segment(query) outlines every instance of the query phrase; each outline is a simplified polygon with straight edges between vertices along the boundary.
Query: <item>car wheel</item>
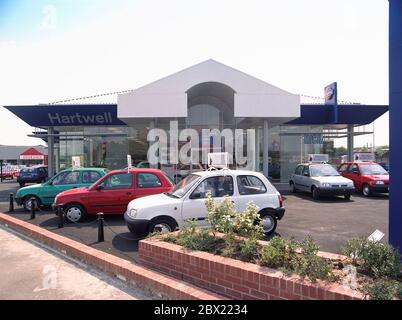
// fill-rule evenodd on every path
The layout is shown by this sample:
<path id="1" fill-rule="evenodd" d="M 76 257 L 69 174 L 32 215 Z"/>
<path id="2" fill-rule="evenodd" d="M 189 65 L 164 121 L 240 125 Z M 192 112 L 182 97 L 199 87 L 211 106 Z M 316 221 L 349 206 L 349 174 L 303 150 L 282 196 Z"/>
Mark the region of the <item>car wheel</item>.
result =
<path id="1" fill-rule="evenodd" d="M 349 194 L 348 194 L 344 196 L 346 200 L 350 200 L 351 199 L 351 195 Z"/>
<path id="2" fill-rule="evenodd" d="M 320 198 L 318 188 L 314 187 L 312 189 L 312 196 L 314 200 L 318 200 Z"/>
<path id="3" fill-rule="evenodd" d="M 362 190 L 362 194 L 367 197 L 370 197 L 372 193 L 368 184 L 364 184 Z"/>
<path id="4" fill-rule="evenodd" d="M 292 193 L 296 193 L 297 191 L 297 190 L 293 182 L 290 182 L 290 190 Z"/>
<path id="5" fill-rule="evenodd" d="M 264 234 L 267 236 L 275 232 L 277 225 L 277 219 L 275 215 L 269 212 L 262 212 L 260 216 Z"/>
<path id="6" fill-rule="evenodd" d="M 86 214 L 85 209 L 79 204 L 74 203 L 72 204 L 67 205 L 64 211 L 65 212 L 65 216 L 69 222 L 77 223 L 81 221 L 85 218 Z"/>
<path id="7" fill-rule="evenodd" d="M 23 206 L 26 211 L 31 211 L 32 206 L 33 202 L 34 201 L 35 201 L 37 206 L 41 205 L 39 204 L 41 203 L 39 198 L 35 196 L 31 195 L 27 195 L 29 196 L 25 196 L 23 202 Z"/>
<path id="8" fill-rule="evenodd" d="M 168 233 L 174 231 L 177 227 L 177 223 L 173 219 L 166 217 L 161 217 L 155 219 L 151 221 L 149 228 L 149 233 Z"/>

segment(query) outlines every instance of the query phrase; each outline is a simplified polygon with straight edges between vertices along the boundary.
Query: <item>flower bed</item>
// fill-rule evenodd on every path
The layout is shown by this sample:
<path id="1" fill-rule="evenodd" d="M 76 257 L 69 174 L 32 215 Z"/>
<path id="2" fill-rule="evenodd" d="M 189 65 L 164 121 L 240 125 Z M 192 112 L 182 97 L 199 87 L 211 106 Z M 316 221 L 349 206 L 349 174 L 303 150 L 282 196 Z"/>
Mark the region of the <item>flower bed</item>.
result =
<path id="1" fill-rule="evenodd" d="M 139 261 L 146 266 L 163 272 L 177 278 L 226 296 L 233 299 L 274 299 L 311 300 L 320 299 L 331 300 L 338 299 L 342 300 L 363 299 L 364 295 L 360 292 L 343 286 L 337 283 L 332 283 L 318 280 L 314 283 L 295 275 L 288 276 L 277 270 L 255 264 L 216 255 L 206 252 L 185 250 L 182 246 L 167 242 L 160 238 L 156 237 L 139 241 Z M 321 253 L 320 255 L 329 259 L 338 260 L 341 256 L 330 254 Z"/>
<path id="2" fill-rule="evenodd" d="M 341 249 L 345 256 L 319 252 L 318 244 L 309 236 L 300 242 L 275 236 L 269 242 L 258 240 L 263 237 L 263 230 L 257 207 L 251 203 L 245 211 L 239 214 L 235 212 L 231 199 L 227 198 L 219 204 L 215 203 L 210 195 L 206 201 L 207 219 L 211 226 L 211 229 L 199 229 L 195 221 L 187 221 L 187 226 L 181 228 L 179 232 L 157 236 L 139 242 L 139 258 L 143 264 L 184 280 L 235 299 L 361 299 L 365 298 L 386 300 L 402 298 L 401 267 L 400 257 L 397 251 L 389 245 L 362 239 L 351 239 Z"/>

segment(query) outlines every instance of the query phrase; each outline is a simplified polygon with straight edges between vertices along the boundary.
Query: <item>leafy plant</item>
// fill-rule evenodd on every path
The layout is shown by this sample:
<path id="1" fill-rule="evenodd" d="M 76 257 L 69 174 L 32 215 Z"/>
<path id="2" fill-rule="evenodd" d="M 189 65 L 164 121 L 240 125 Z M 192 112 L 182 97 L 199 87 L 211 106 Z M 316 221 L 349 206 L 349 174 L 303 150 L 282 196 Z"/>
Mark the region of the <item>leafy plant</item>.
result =
<path id="1" fill-rule="evenodd" d="M 253 260 L 257 257 L 258 253 L 258 243 L 256 238 L 245 238 L 239 245 L 240 251 L 240 255 L 242 259 L 249 261 Z"/>
<path id="2" fill-rule="evenodd" d="M 236 240 L 236 235 L 233 231 L 226 234 L 225 235 L 223 239 L 224 239 L 224 247 L 222 251 L 222 255 L 226 257 L 236 257 L 237 254 L 239 250 L 239 243 L 237 239 Z"/>
<path id="3" fill-rule="evenodd" d="M 382 279 L 376 279 L 371 283 L 365 284 L 362 289 L 363 293 L 371 300 L 392 300 L 397 294 L 397 288 L 398 282 L 385 278 Z"/>
<path id="4" fill-rule="evenodd" d="M 397 250 L 388 244 L 385 244 L 364 239 L 351 239 L 341 249 L 342 253 L 352 258 L 353 263 L 362 269 L 363 272 L 375 278 L 388 277 L 394 279 L 398 277 L 401 269 L 400 256 Z"/>
<path id="5" fill-rule="evenodd" d="M 225 233 L 230 233 L 233 229 L 233 225 L 232 220 L 236 215 L 236 211 L 234 210 L 234 206 L 232 201 L 230 197 L 225 197 L 223 201 L 219 204 L 215 202 L 210 193 L 208 193 L 205 203 L 207 212 L 207 221 L 211 224 L 212 230 Z"/>
<path id="6" fill-rule="evenodd" d="M 317 255 L 319 248 L 315 241 L 308 234 L 300 244 L 302 252 L 297 262 L 296 271 L 300 276 L 305 277 L 307 276 L 311 281 L 315 282 L 317 279 L 326 280 L 330 279 L 332 269 L 329 263 L 325 259 L 318 256 Z"/>
<path id="7" fill-rule="evenodd" d="M 178 244 L 186 248 L 191 250 L 208 251 L 213 251 L 215 247 L 215 241 L 216 241 L 215 237 L 211 235 L 209 230 L 197 228 L 197 223 L 193 220 L 186 220 L 189 225 L 190 226 L 184 227 L 180 230 L 180 235 L 177 241 Z"/>
<path id="8" fill-rule="evenodd" d="M 274 268 L 281 268 L 288 271 L 293 271 L 297 262 L 297 255 L 296 250 L 298 243 L 292 239 L 285 239 L 278 236 L 275 236 L 270 240 L 269 245 L 264 246 L 261 251 L 261 255 L 260 259 L 262 264 Z"/>
<path id="9" fill-rule="evenodd" d="M 234 229 L 238 234 L 245 237 L 249 237 L 261 239 L 264 235 L 263 230 L 262 221 L 258 213 L 258 208 L 253 202 L 249 202 L 245 211 L 235 216 L 233 223 Z"/>

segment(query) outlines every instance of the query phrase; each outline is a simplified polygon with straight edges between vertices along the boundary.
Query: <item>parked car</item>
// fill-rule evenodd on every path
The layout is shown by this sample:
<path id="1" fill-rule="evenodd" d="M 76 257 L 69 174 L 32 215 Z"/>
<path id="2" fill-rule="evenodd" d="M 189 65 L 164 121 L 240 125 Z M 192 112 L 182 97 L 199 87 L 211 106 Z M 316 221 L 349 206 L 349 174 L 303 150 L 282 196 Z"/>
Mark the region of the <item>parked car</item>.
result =
<path id="1" fill-rule="evenodd" d="M 25 210 L 31 210 L 32 202 L 32 198 L 36 200 L 39 205 L 52 205 L 57 194 L 70 189 L 88 186 L 92 184 L 106 174 L 107 170 L 103 168 L 78 168 L 76 169 L 67 169 L 60 172 L 46 182 L 41 184 L 37 184 L 21 188 L 16 192 L 15 200 L 18 205 L 22 205 Z"/>
<path id="2" fill-rule="evenodd" d="M 145 197 L 131 201 L 124 216 L 129 230 L 140 238 L 156 231 L 169 232 L 183 225 L 187 219 L 195 219 L 200 226 L 207 226 L 205 200 L 208 192 L 219 202 L 226 196 L 230 196 L 238 213 L 245 210 L 249 201 L 253 201 L 259 208 L 265 234 L 272 234 L 275 230 L 278 222 L 284 215 L 285 211 L 280 194 L 264 175 L 259 172 L 230 170 L 205 171 L 196 172 L 189 175 L 173 188 L 171 192 Z"/>
<path id="3" fill-rule="evenodd" d="M 291 192 L 303 191 L 311 193 L 314 200 L 319 199 L 321 195 L 341 195 L 345 197 L 345 199 L 350 199 L 353 191 L 355 190 L 353 181 L 341 176 L 333 166 L 325 163 L 306 163 L 304 164 L 299 164 L 296 168 L 290 179 L 289 184 Z"/>
<path id="4" fill-rule="evenodd" d="M 102 178 L 87 188 L 79 188 L 66 191 L 61 193 L 56 196 L 54 204 L 63 207 L 67 220 L 74 222 L 82 221 L 88 215 L 95 215 L 100 212 L 107 214 L 122 214 L 126 211 L 128 203 L 133 199 L 149 195 L 170 191 L 173 185 L 162 171 L 155 169 L 146 168 L 142 169 L 137 168 L 133 168 L 128 170 L 115 170 L 110 172 Z"/>
<path id="5" fill-rule="evenodd" d="M 48 173 L 47 166 L 39 165 L 38 166 L 34 166 L 25 168 L 20 170 L 19 175 L 18 173 L 17 181 L 21 187 L 24 187 L 26 183 L 42 183 L 46 181 L 48 177 Z"/>
<path id="6" fill-rule="evenodd" d="M 347 162 L 339 166 L 338 170 L 342 176 L 352 180 L 357 190 L 362 192 L 363 195 L 368 197 L 372 195 L 372 193 L 389 193 L 389 173 L 380 165 L 374 162 Z"/>
<path id="7" fill-rule="evenodd" d="M 13 166 L 9 165 L 3 165 L 0 171 L 1 178 L 5 180 L 6 179 L 11 179 L 11 180 L 15 178 L 16 172 L 15 168 Z"/>

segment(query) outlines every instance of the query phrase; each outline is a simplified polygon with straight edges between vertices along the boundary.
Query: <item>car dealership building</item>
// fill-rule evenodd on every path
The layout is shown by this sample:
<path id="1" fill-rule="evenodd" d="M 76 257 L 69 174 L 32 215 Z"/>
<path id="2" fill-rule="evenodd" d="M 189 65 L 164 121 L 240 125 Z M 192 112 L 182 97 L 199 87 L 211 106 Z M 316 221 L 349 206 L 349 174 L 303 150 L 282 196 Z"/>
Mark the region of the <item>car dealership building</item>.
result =
<path id="1" fill-rule="evenodd" d="M 127 154 L 131 155 L 134 163 L 147 160 L 147 154 L 150 143 L 147 135 L 154 127 L 170 131 L 172 121 L 176 122 L 179 130 L 191 128 L 201 133 L 202 129 L 219 130 L 230 129 L 234 131 L 240 129 L 244 132 L 244 144 L 253 144 L 253 159 L 246 164 L 249 169 L 261 171 L 272 180 L 286 182 L 298 163 L 306 160 L 308 154 L 315 153 L 329 154 L 331 160 L 335 162 L 334 141 L 339 138 L 348 138 L 349 158 L 353 150 L 353 136 L 365 134 L 373 134 L 373 129 L 368 130 L 363 128 L 389 110 L 387 105 L 338 104 L 336 97 L 336 86 L 330 86 L 326 92 L 326 103 L 316 104 L 301 104 L 299 95 L 288 92 L 213 60 L 208 60 L 140 88 L 117 95 L 116 103 L 88 103 L 85 99 L 45 105 L 6 106 L 7 109 L 35 128 L 31 136 L 43 139 L 48 142 L 49 168 L 50 173 L 71 166 L 72 156 L 79 156 L 83 166 L 105 166 L 109 169 L 127 167 Z M 215 152 L 226 151 L 223 141 L 218 149 L 213 137 L 210 139 L 200 138 L 196 152 L 206 150 Z M 255 139 L 251 140 L 247 138 L 249 129 L 254 129 Z M 179 145 L 188 141 L 180 141 Z"/>

